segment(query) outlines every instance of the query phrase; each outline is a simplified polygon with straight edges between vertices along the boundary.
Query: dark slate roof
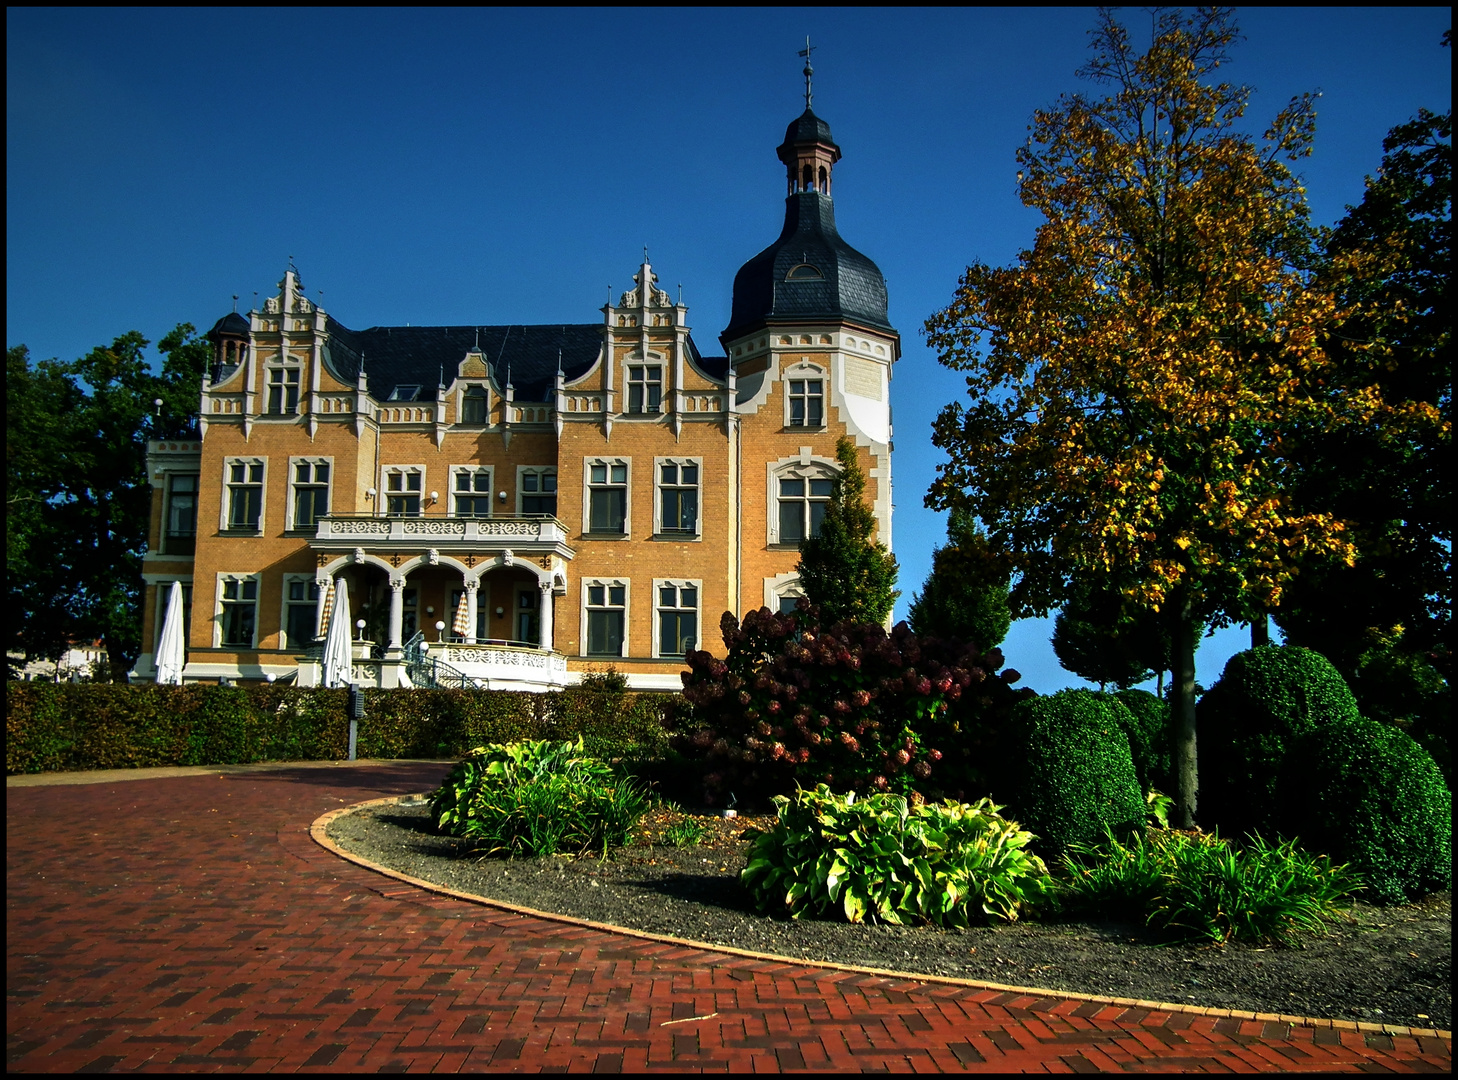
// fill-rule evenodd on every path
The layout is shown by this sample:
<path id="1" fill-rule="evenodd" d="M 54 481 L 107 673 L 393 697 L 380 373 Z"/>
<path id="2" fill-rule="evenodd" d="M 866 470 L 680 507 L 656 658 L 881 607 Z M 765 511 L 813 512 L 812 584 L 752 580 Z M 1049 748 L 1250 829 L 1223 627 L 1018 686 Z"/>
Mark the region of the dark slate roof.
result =
<path id="1" fill-rule="evenodd" d="M 804 113 L 788 126 L 783 145 L 778 149 L 782 151 L 796 144 L 815 142 L 826 143 L 837 150 L 839 149 L 833 141 L 828 123 L 814 114 L 808 107 Z"/>
<path id="2" fill-rule="evenodd" d="M 216 340 L 220 335 L 240 336 L 245 338 L 249 337 L 250 327 L 249 320 L 235 311 L 219 319 L 206 336 L 211 340 Z"/>
<path id="3" fill-rule="evenodd" d="M 604 335 L 603 324 L 401 327 L 376 327 L 354 331 L 328 316 L 329 340 L 324 349 L 325 363 L 338 379 L 351 384 L 358 378 L 361 354 L 370 395 L 384 402 L 400 387 L 420 387 L 419 399 L 432 400 L 441 379 L 448 387 L 456 376 L 460 362 L 477 343 L 487 359 L 491 376 L 498 388 L 504 388 L 509 378 L 517 401 L 551 401 L 559 354 L 566 383 L 584 376 L 599 359 Z M 690 338 L 690 357 L 707 373 L 722 379 L 727 371 L 726 358 L 702 358 Z"/>
<path id="4" fill-rule="evenodd" d="M 871 260 L 845 243 L 836 230 L 832 198 L 815 192 L 802 192 L 787 197 L 785 223 L 779 239 L 743 265 L 735 276 L 730 324 L 719 338 L 725 343 L 774 322 L 850 321 L 873 328 L 891 331 L 885 278 Z M 790 271 L 804 262 L 817 269 L 822 277 L 808 280 L 786 280 Z"/>

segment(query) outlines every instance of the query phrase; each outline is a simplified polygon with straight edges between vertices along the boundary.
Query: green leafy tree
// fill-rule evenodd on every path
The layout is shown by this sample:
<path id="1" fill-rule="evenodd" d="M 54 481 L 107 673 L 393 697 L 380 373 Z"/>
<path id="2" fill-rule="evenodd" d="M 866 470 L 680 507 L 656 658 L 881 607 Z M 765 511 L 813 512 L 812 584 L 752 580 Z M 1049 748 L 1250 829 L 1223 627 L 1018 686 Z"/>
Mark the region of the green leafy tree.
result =
<path id="1" fill-rule="evenodd" d="M 1172 657 L 1168 620 L 1146 609 L 1136 609 L 1131 616 L 1125 613 L 1124 597 L 1118 592 L 1083 583 L 1077 586 L 1056 617 L 1051 643 L 1062 667 L 1090 681 L 1099 683 L 1101 691 L 1109 684 L 1126 689 L 1170 669 Z"/>
<path id="2" fill-rule="evenodd" d="M 1321 341 L 1342 319 L 1335 296 L 1312 281 L 1314 246 L 1303 189 L 1289 165 L 1309 153 L 1314 129 L 1313 97 L 1296 97 L 1257 139 L 1242 129 L 1250 91 L 1214 79 L 1239 31 L 1227 10 L 1156 12 L 1151 46 L 1140 55 L 1115 17 L 1103 11 L 1092 35 L 1093 58 L 1080 74 L 1110 87 L 1102 98 L 1075 94 L 1034 115 L 1029 143 L 1019 152 L 1021 200 L 1044 215 L 1033 245 L 1012 267 L 969 266 L 949 307 L 927 320 L 927 335 L 945 365 L 966 372 L 971 402 L 948 406 L 935 422 L 933 442 L 950 455 L 927 498 L 932 507 L 965 506 L 988 527 L 990 543 L 1009 554 L 1017 574 L 1010 597 L 1014 616 L 1041 615 L 1065 601 L 1077 580 L 1104 580 L 1135 609 L 1161 614 L 1175 643 L 1172 751 L 1178 825 L 1192 825 L 1197 809 L 1194 649 L 1198 626 L 1247 622 L 1280 606 L 1283 591 L 1304 563 L 1316 557 L 1344 563 L 1354 556 L 1345 523 L 1333 513 L 1294 506 L 1289 491 L 1298 468 L 1281 436 L 1300 423 L 1330 427 L 1383 421 L 1389 413 L 1378 394 L 1321 385 L 1331 366 Z"/>
<path id="3" fill-rule="evenodd" d="M 1310 508 L 1327 510 L 1351 522 L 1357 555 L 1354 563 L 1322 562 L 1295 581 L 1276 618 L 1289 640 L 1325 654 L 1352 683 L 1375 639 L 1385 639 L 1390 651 L 1414 657 L 1436 650 L 1451 652 L 1452 435 L 1451 302 L 1451 111 L 1440 115 L 1422 110 L 1415 119 L 1391 130 L 1378 176 L 1368 180 L 1361 204 L 1350 208 L 1327 242 L 1328 276 L 1354 311 L 1331 341 L 1338 386 L 1371 382 L 1398 413 L 1393 423 L 1333 431 L 1316 428 L 1298 433 L 1294 448 L 1306 461 L 1298 497 Z M 1347 271 L 1353 257 L 1366 257 L 1359 274 Z"/>
<path id="4" fill-rule="evenodd" d="M 900 592 L 894 588 L 899 565 L 884 544 L 874 539 L 877 521 L 865 497 L 866 476 L 859 463 L 856 446 L 850 438 L 843 436 L 837 442 L 837 459 L 842 469 L 835 481 L 818 536 L 808 538 L 800 544 L 800 560 L 796 568 L 809 601 L 820 608 L 822 625 L 831 626 L 838 622 L 885 623 Z"/>
<path id="5" fill-rule="evenodd" d="M 124 680 L 140 649 L 141 562 L 149 524 L 151 492 L 145 469 L 146 440 L 192 436 L 200 380 L 211 350 L 190 325 L 181 324 L 158 343 L 165 357 L 160 375 L 151 370 L 143 353 L 149 342 L 134 330 L 68 364 L 53 359 L 33 365 L 23 344 L 7 351 L 7 505 L 20 519 L 6 540 L 12 645 L 29 657 L 58 658 L 70 641 L 103 639 L 111 662 L 111 679 Z"/>
<path id="6" fill-rule="evenodd" d="M 1010 627 L 1011 617 L 1008 605 L 1009 573 L 1003 561 L 991 550 L 984 533 L 968 513 L 954 507 L 948 520 L 948 544 L 934 551 L 932 569 L 920 593 L 914 596 L 908 612 L 908 622 L 915 634 L 973 642 L 982 651 L 1000 646 Z"/>

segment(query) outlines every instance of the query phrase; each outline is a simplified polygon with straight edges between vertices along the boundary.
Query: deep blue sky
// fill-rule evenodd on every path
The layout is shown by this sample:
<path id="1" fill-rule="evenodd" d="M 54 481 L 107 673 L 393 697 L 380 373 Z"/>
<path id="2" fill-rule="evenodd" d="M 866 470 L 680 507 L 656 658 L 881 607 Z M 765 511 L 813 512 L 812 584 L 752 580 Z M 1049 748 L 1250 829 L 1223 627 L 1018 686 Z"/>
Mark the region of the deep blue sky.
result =
<path id="1" fill-rule="evenodd" d="M 183 320 L 205 329 L 239 297 L 242 310 L 271 292 L 291 254 L 309 291 L 346 325 L 594 322 L 611 286 L 626 289 L 646 243 L 662 285 L 681 285 L 700 349 L 718 354 L 736 268 L 777 237 L 783 214 L 783 172 L 773 150 L 804 103 L 798 51 L 808 33 L 815 45 L 815 106 L 845 153 L 834 180 L 840 232 L 883 268 L 904 350 L 891 387 L 896 426 L 894 547 L 902 568 L 898 619 L 925 577 L 945 522 L 921 505 L 939 458 L 928 432 L 937 410 L 964 391 L 960 377 L 939 367 L 919 332 L 925 317 L 946 304 L 967 262 L 1009 263 L 1030 242 L 1038 217 L 1016 201 L 1014 155 L 1033 111 L 1080 87 L 1092 9 L 417 10 L 7 9 L 7 345 L 27 344 L 34 358 L 74 358 L 132 328 L 155 340 Z M 1419 109 L 1450 107 L 1451 55 L 1438 46 L 1449 8 L 1257 8 L 1237 14 L 1247 41 L 1234 50 L 1225 78 L 1255 88 L 1250 122 L 1256 131 L 1296 92 L 1322 90 L 1315 154 L 1302 166 L 1316 222 L 1335 223 L 1379 163 L 1383 134 Z M 1047 642 L 1051 619 L 1016 624 L 1003 649 L 1036 690 L 1083 683 L 1060 669 Z M 1206 639 L 1196 660 L 1206 686 L 1249 637 L 1238 629 Z M 1137 34 L 1149 16 L 1131 8 L 1123 14 Z"/>

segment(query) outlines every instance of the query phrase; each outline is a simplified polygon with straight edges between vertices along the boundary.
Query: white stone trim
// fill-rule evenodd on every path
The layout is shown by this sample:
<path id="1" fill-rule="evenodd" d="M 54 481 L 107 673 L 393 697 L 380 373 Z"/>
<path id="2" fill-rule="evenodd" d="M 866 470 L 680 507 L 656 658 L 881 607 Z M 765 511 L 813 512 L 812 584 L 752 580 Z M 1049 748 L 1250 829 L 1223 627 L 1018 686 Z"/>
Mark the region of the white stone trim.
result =
<path id="1" fill-rule="evenodd" d="M 653 535 L 664 535 L 664 528 L 662 518 L 662 466 L 667 464 L 695 466 L 698 471 L 698 480 L 694 486 L 697 492 L 695 523 L 693 534 L 674 533 L 670 538 L 696 542 L 702 538 L 703 526 L 705 477 L 704 458 L 694 456 L 660 456 L 653 459 Z M 690 486 L 680 483 L 671 487 L 682 488 Z"/>
<path id="2" fill-rule="evenodd" d="M 671 586 L 677 589 L 692 588 L 696 591 L 696 604 L 693 609 L 696 615 L 697 635 L 694 645 L 694 649 L 701 649 L 703 645 L 703 586 L 702 579 L 677 578 L 654 578 L 652 584 L 653 590 L 651 600 L 652 615 L 651 636 L 651 654 L 654 658 L 679 659 L 676 654 L 664 655 L 660 638 L 660 613 L 663 609 L 659 604 L 661 588 Z M 689 609 L 676 607 L 668 610 L 684 611 Z"/>
<path id="3" fill-rule="evenodd" d="M 314 525 L 299 526 L 295 520 L 296 504 L 296 465 L 303 463 L 314 465 L 327 465 L 329 472 L 329 482 L 323 486 L 327 488 L 326 499 L 329 513 L 334 510 L 334 499 L 336 470 L 333 456 L 297 455 L 289 457 L 286 481 L 287 492 L 285 503 L 285 530 L 306 529 L 314 529 Z M 304 485 L 314 487 L 322 486 L 317 484 Z"/>
<path id="4" fill-rule="evenodd" d="M 234 455 L 224 457 L 222 461 L 219 530 L 223 533 L 257 535 L 266 535 L 269 475 L 269 460 L 267 455 Z M 232 495 L 230 484 L 231 468 L 234 464 L 260 465 L 262 469 L 259 516 L 256 532 L 240 527 L 230 526 Z"/>
<path id="5" fill-rule="evenodd" d="M 621 586 L 624 590 L 622 643 L 617 657 L 623 658 L 630 655 L 632 591 L 630 579 L 626 577 L 593 577 L 580 579 L 580 619 L 579 656 L 585 659 L 602 659 L 612 654 L 592 654 L 588 652 L 589 644 L 589 588 L 596 586 L 608 588 Z M 611 605 L 604 605 L 606 610 Z M 611 596 L 607 593 L 605 599 Z"/>
<path id="6" fill-rule="evenodd" d="M 631 456 L 584 456 L 582 476 L 582 532 L 597 538 L 619 535 L 606 533 L 593 533 L 591 526 L 591 469 L 593 465 L 604 465 L 608 467 L 609 482 L 605 487 L 616 487 L 611 482 L 611 466 L 616 465 L 626 466 L 624 521 L 624 530 L 621 535 L 625 539 L 631 539 L 633 516 L 633 470 Z"/>
<path id="7" fill-rule="evenodd" d="M 230 648 L 256 650 L 260 639 L 260 623 L 262 596 L 262 572 L 232 572 L 218 571 L 215 576 L 215 597 L 213 615 L 212 647 L 216 649 Z M 248 645 L 230 643 L 226 645 L 222 642 L 222 634 L 224 603 L 224 584 L 228 581 L 240 581 L 255 581 L 258 586 L 255 594 L 254 605 L 253 633 L 252 640 Z M 194 591 L 194 602 L 197 597 Z"/>

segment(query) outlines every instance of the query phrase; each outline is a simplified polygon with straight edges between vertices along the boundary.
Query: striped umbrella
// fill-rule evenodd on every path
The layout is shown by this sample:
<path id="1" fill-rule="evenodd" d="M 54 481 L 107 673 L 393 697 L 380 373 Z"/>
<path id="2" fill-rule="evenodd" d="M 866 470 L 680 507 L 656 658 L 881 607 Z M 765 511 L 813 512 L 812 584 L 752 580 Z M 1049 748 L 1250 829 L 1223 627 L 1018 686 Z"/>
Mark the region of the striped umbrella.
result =
<path id="1" fill-rule="evenodd" d="M 452 630 L 455 635 L 462 639 L 467 636 L 470 626 L 467 597 L 469 593 L 463 592 L 461 596 L 455 613 Z"/>
<path id="2" fill-rule="evenodd" d="M 321 586 L 324 595 L 322 612 L 316 634 L 316 638 L 326 638 L 334 606 L 334 591 L 331 583 Z"/>

